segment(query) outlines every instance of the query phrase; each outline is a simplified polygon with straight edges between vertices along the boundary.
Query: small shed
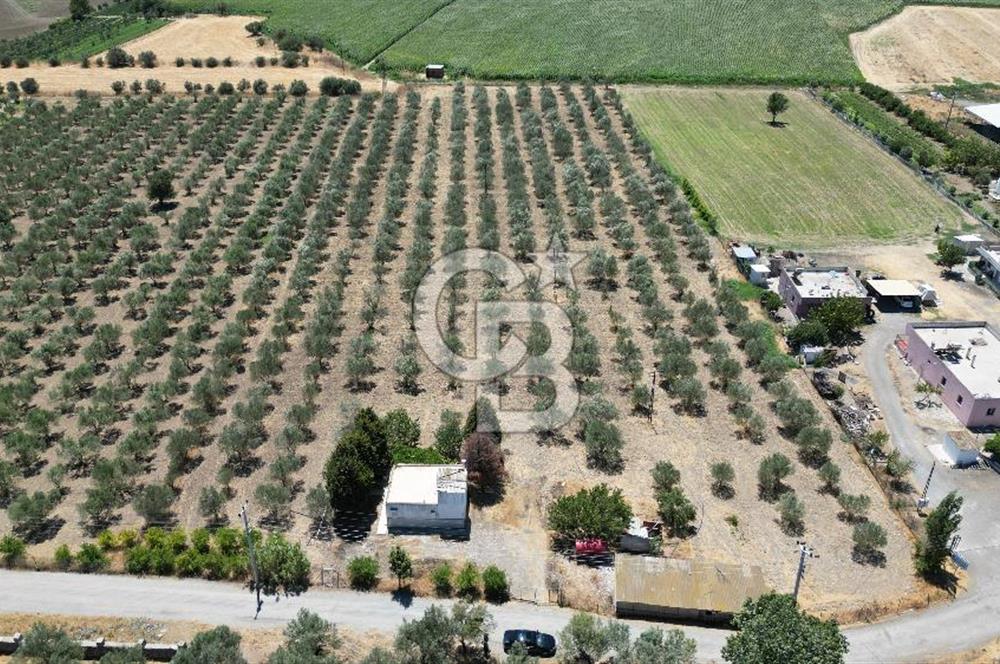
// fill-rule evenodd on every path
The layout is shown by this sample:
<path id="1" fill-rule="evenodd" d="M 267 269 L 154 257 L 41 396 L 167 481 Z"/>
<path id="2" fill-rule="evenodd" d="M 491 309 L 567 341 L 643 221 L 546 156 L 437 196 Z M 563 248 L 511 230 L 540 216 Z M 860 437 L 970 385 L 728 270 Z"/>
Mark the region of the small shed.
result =
<path id="1" fill-rule="evenodd" d="M 746 275 L 749 269 L 749 266 L 757 260 L 757 255 L 753 248 L 748 245 L 735 245 L 731 247 L 731 254 L 741 272 Z"/>
<path id="2" fill-rule="evenodd" d="M 766 287 L 767 281 L 771 274 L 769 266 L 765 264 L 754 264 L 749 266 L 749 274 L 748 272 L 749 281 L 753 284 Z"/>
<path id="3" fill-rule="evenodd" d="M 439 531 L 464 529 L 467 525 L 467 473 L 464 465 L 398 464 L 391 470 L 386 497 L 386 523 L 388 530 L 424 530 Z"/>
<path id="4" fill-rule="evenodd" d="M 756 598 L 768 591 L 759 566 L 735 565 L 702 560 L 689 560 L 620 554 L 616 558 L 615 608 L 617 616 L 653 619 L 678 619 L 727 624 L 747 599 Z"/>
<path id="5" fill-rule="evenodd" d="M 955 236 L 952 240 L 954 244 L 962 249 L 968 255 L 974 255 L 980 247 L 984 245 L 985 241 L 980 235 L 974 234 L 964 234 Z"/>
<path id="6" fill-rule="evenodd" d="M 425 68 L 425 78 L 430 79 L 443 79 L 445 74 L 445 67 L 441 64 L 428 64 Z"/>
<path id="7" fill-rule="evenodd" d="M 976 465 L 979 460 L 979 451 L 971 441 L 962 440 L 959 436 L 945 432 L 942 437 L 942 444 L 931 451 L 948 465 L 961 468 Z"/>

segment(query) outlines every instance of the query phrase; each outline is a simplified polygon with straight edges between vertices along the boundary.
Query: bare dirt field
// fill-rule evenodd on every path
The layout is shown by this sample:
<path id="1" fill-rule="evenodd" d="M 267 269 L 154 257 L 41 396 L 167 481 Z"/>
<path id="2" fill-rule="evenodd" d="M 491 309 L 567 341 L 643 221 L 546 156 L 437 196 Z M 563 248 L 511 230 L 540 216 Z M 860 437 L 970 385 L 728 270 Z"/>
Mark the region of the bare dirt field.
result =
<path id="1" fill-rule="evenodd" d="M 81 89 L 104 95 L 112 95 L 111 84 L 118 80 L 126 81 L 156 79 L 165 83 L 167 92 L 184 92 L 184 81 L 215 86 L 226 80 L 235 85 L 242 79 L 250 80 L 263 79 L 271 86 L 278 84 L 288 85 L 295 79 L 304 81 L 312 94 L 318 94 L 319 81 L 328 76 L 351 78 L 361 81 L 364 91 L 381 91 L 381 81 L 365 71 L 347 64 L 331 52 L 303 51 L 310 59 L 307 67 L 288 68 L 270 64 L 272 58 L 279 58 L 280 52 L 270 39 L 262 46 L 243 29 L 245 25 L 257 18 L 248 16 L 198 16 L 173 20 L 167 26 L 125 44 L 121 47 L 133 56 L 145 51 L 151 51 L 157 55 L 157 67 L 149 69 L 140 67 L 112 69 L 96 66 L 94 57 L 90 67 L 84 68 L 78 63 L 65 63 L 55 68 L 41 62 L 15 71 L 18 80 L 31 76 L 38 81 L 42 96 L 65 96 Z M 206 59 L 215 57 L 220 64 L 214 68 L 190 66 L 190 58 Z M 255 60 L 260 55 L 269 61 L 264 67 L 256 67 Z M 186 59 L 184 67 L 176 67 L 175 60 L 179 57 Z M 233 59 L 233 65 L 228 67 L 221 64 L 226 57 Z"/>
<path id="2" fill-rule="evenodd" d="M 912 575 L 910 538 L 852 448 L 835 438 L 830 457 L 842 468 L 841 490 L 872 497 L 871 520 L 886 528 L 885 565 L 855 563 L 851 554 L 851 526 L 840 519 L 836 498 L 822 491 L 817 473 L 797 460 L 796 446 L 781 433 L 767 393 L 747 368 L 743 374 L 767 429 L 764 443 L 756 445 L 741 437 L 723 392 L 711 385 L 707 352 L 696 345 L 690 355 L 706 394 L 704 415 L 688 415 L 658 386 L 653 421 L 632 413 L 626 380 L 615 367 L 612 310 L 632 330 L 646 369 L 656 363 L 655 343 L 643 322 L 642 307 L 620 273 L 617 291 L 605 296 L 586 281 L 586 263 L 575 272 L 580 306 L 599 347 L 604 394 L 618 408 L 625 469 L 610 475 L 589 466 L 573 422 L 557 444 L 527 433 L 503 437 L 510 480 L 503 502 L 471 511 L 472 536 L 465 542 L 369 535 L 367 527 L 355 537 L 314 538 L 304 493 L 322 481 L 323 466 L 354 406 L 371 406 L 380 414 L 401 407 L 420 421 L 422 444 L 429 444 L 444 408 L 466 413 L 474 398 L 471 384 L 448 390 L 446 378 L 421 354 L 420 394 L 397 390 L 393 368 L 400 342 L 409 336 L 399 277 L 416 238 L 417 203 L 430 204 L 435 257 L 449 235 L 450 199 L 463 206 L 470 247 L 478 240 L 479 144 L 491 144 L 500 251 L 514 254 L 504 162 L 521 165 L 530 183 L 535 178 L 524 113 L 509 112 L 516 144 L 499 133 L 500 87 L 483 90 L 492 128 L 484 137 L 474 130 L 477 115 L 470 88 L 456 106 L 469 112 L 467 122 L 457 122 L 453 89 L 440 86 L 423 90 L 413 118 L 403 95 L 385 112 L 390 98 L 363 100 L 285 102 L 275 118 L 259 129 L 260 108 L 240 116 L 242 107 L 262 100 L 236 100 L 224 124 L 235 128 L 233 145 L 250 132 L 260 130 L 227 178 L 223 162 L 170 139 L 182 124 L 193 132 L 217 121 L 207 113 L 219 97 L 185 109 L 176 120 L 165 110 L 151 123 L 116 129 L 139 154 L 134 163 L 173 164 L 179 174 L 205 168 L 186 193 L 178 175 L 177 207 L 163 219 L 149 208 L 141 176 L 127 194 L 160 250 L 171 253 L 171 273 L 151 280 L 142 269 L 122 273 L 109 298 L 95 298 L 90 278 L 75 294 L 76 306 L 93 306 L 99 321 L 121 325 L 121 349 L 92 380 L 95 388 L 76 401 L 65 402 L 55 393 L 66 373 L 83 364 L 91 339 L 82 339 L 50 373 L 38 369 L 39 391 L 28 400 L 59 413 L 39 466 L 17 481 L 23 490 L 49 490 L 48 470 L 65 454 L 56 439 L 75 439 L 89 429 L 82 416 L 118 369 L 134 358 L 143 338 L 131 336 L 145 320 L 127 313 L 126 298 L 145 287 L 158 294 L 181 279 L 180 272 L 203 241 L 217 241 L 207 278 L 231 276 L 226 298 L 210 299 L 204 280 L 194 280 L 192 304 L 177 312 L 176 330 L 191 328 L 203 295 L 215 311 L 179 392 L 156 425 L 162 434 L 128 489 L 163 482 L 169 463 L 166 434 L 186 426 L 181 414 L 196 408 L 197 381 L 213 372 L 213 357 L 222 357 L 223 328 L 251 306 L 244 300 L 256 275 L 271 265 L 267 302 L 253 304 L 256 317 L 236 354 L 245 368 L 273 333 L 293 291 L 289 283 L 318 233 L 326 243 L 287 344 L 261 426 L 267 433 L 246 469 L 232 481 L 233 493 L 223 512 L 231 517 L 268 477 L 268 466 L 282 453 L 278 441 L 290 410 L 304 401 L 304 368 L 311 362 L 305 338 L 323 288 L 337 282 L 338 252 L 349 249 L 337 350 L 325 360 L 310 429 L 316 438 L 298 447 L 304 465 L 293 474 L 294 495 L 287 536 L 305 546 L 315 569 L 327 564 L 342 572 L 346 559 L 364 550 L 384 558 L 391 543 L 402 540 L 422 566 L 443 559 L 501 564 L 509 572 L 514 596 L 546 602 L 553 577 L 575 604 L 595 608 L 607 607 L 609 572 L 573 565 L 550 549 L 544 513 L 552 498 L 602 482 L 621 489 L 638 516 L 656 517 L 650 471 L 658 461 L 670 460 L 681 471 L 681 484 L 696 508 L 696 535 L 665 543 L 667 555 L 759 564 L 769 585 L 780 592 L 791 589 L 797 559 L 796 538 L 782 531 L 775 506 L 758 498 L 757 471 L 761 458 L 778 451 L 791 458 L 795 471 L 785 482 L 805 504 L 805 536 L 822 556 L 811 562 L 801 595 L 805 606 L 835 614 L 875 602 L 898 602 L 920 589 Z M 171 508 L 177 525 L 190 528 L 206 524 L 197 507 L 200 489 L 215 484 L 219 469 L 233 463 L 218 441 L 256 387 L 249 370 L 228 372 L 225 391 L 205 428 L 204 446 L 196 447 L 171 485 L 179 495 Z M 77 509 L 98 480 L 86 469 L 65 478 L 50 538 L 32 546 L 32 555 L 51 556 L 58 542 L 75 545 L 92 535 Z M 584 164 L 584 132 L 598 153 L 611 154 L 609 136 L 589 110 L 579 87 L 560 94 L 549 115 L 574 128 L 570 160 Z M 374 286 L 381 287 L 384 313 L 373 327 L 375 369 L 363 390 L 350 385 L 351 345 L 364 328 L 361 309 Z M 325 131 L 384 114 L 389 136 L 363 123 L 361 147 L 344 154 L 348 175 L 337 178 L 323 158 L 338 148 L 316 149 Z M 400 213 L 387 213 L 389 169 L 394 168 L 405 116 L 415 125 L 415 146 Z M 164 351 L 138 367 L 122 415 L 142 410 L 153 385 L 165 382 L 172 356 Z M 707 269 L 688 256 L 679 230 L 677 264 L 693 298 L 713 298 Z M 622 273 L 628 260 L 602 221 L 588 238 L 571 237 L 572 251 L 614 253 Z M 386 223 L 399 223 L 399 237 L 381 281 L 373 271 L 377 230 Z M 258 210 L 258 242 L 247 244 L 247 267 L 229 270 L 223 256 L 234 256 L 248 209 Z M 727 500 L 712 495 L 709 466 L 729 459 L 735 468 L 734 496 Z M 37 198 L 19 181 L 14 219 L 19 247 L 32 223 L 27 209 Z M 654 268 L 664 304 L 675 316 L 673 328 L 684 335 L 684 306 L 662 272 Z M 346 192 L 325 225 L 290 231 L 287 225 L 311 223 L 331 186 Z M 624 221 L 635 229 L 635 254 L 651 257 L 651 239 L 636 210 L 624 202 Z M 530 195 L 530 226 L 541 251 L 546 247 L 546 200 Z M 202 204 L 206 228 L 184 242 L 173 241 L 185 213 Z M 121 453 L 132 421 L 121 418 L 98 453 L 103 460 Z M 562 163 L 553 157 L 554 198 L 564 211 L 571 209 Z M 609 191 L 628 201 L 626 170 L 610 157 Z M 127 500 L 115 509 L 114 529 L 144 525 Z M 82 131 L 61 132 L 53 150 L 76 154 Z M 533 149 L 553 154 L 554 129 L 544 120 Z M 41 361 L 29 354 L 7 363 L 9 381 Z M 57 318 L 24 343 L 30 353 L 65 322 Z M 651 179 L 635 151 L 621 157 L 636 168 L 631 184 Z M 426 162 L 437 184 L 436 192 L 421 192 L 416 180 Z M 805 375 L 794 371 L 790 378 L 803 396 L 819 401 Z M 477 282 L 471 279 L 459 320 L 470 321 Z M 280 271 L 270 263 L 278 236 L 289 240 Z M 607 103 L 610 130 L 625 137 L 619 113 Z M 723 327 L 718 335 L 744 364 L 735 336 Z M 266 151 L 262 148 L 281 128 L 280 115 L 294 128 Z M 312 173 L 320 184 L 299 195 L 300 173 Z M 364 210 L 354 238 L 342 215 Z M 528 108 L 541 115 L 540 89 L 532 88 Z M 544 298 L 565 303 L 564 290 L 546 287 Z M 581 99 L 582 126 L 576 126 L 569 108 Z M 436 161 L 428 159 L 431 132 L 439 142 Z M 381 145 L 383 157 L 366 168 L 374 144 Z M 585 183 L 597 209 L 602 188 Z M 111 253 L 128 252 L 128 241 L 111 242 Z M 723 248 L 713 241 L 714 263 L 724 263 Z M 455 145 L 465 145 L 463 162 L 452 161 Z M 218 177 L 222 192 L 210 197 L 206 189 Z M 664 223 L 673 223 L 665 205 L 655 208 Z M 432 123 L 434 98 L 441 99 L 441 115 Z M 31 146 L 23 162 L 43 158 Z M 358 184 L 374 172 L 370 193 Z M 10 531 L 11 522 L 1 513 L 0 532 Z M 234 195 L 253 176 L 244 199 Z M 147 263 L 154 250 L 145 246 L 140 260 Z M 824 426 L 837 428 L 823 407 Z M 518 150 L 505 161 L 503 144 Z M 251 508 L 256 521 L 263 511 L 255 501 Z M 91 207 L 83 199 L 71 215 Z M 167 106 L 191 101 L 157 99 Z M 134 97 L 123 104 L 147 103 Z"/>
<path id="3" fill-rule="evenodd" d="M 850 44 L 859 67 L 867 80 L 889 89 L 900 90 L 927 84 L 949 83 L 958 77 L 973 82 L 1000 81 L 1000 9 L 961 7 L 909 6 L 897 15 L 862 32 L 850 35 Z"/>

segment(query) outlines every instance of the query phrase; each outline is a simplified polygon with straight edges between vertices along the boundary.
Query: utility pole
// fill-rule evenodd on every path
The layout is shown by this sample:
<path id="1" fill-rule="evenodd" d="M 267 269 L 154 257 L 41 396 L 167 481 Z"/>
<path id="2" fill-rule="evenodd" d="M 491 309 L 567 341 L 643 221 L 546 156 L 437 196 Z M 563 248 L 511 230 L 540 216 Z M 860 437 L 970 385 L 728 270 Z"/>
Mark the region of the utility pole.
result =
<path id="1" fill-rule="evenodd" d="M 917 503 L 919 509 L 925 508 L 929 502 L 927 497 L 932 478 L 936 467 L 936 458 L 933 462 L 923 489 L 921 496 Z"/>
<path id="2" fill-rule="evenodd" d="M 259 576 L 253 540 L 249 523 L 248 510 L 248 504 L 246 500 L 241 508 L 240 516 L 244 526 L 247 545 L 248 555 L 252 573 L 257 605 L 255 615 L 256 620 L 262 607 L 262 602 L 260 592 Z"/>
<path id="3" fill-rule="evenodd" d="M 653 418 L 655 397 L 656 383 L 656 371 L 654 368 L 651 373 L 651 389 L 650 400 L 649 417 L 649 421 L 652 422 Z"/>
<path id="4" fill-rule="evenodd" d="M 951 103 L 945 125 L 944 126 L 945 131 L 947 131 L 955 104 L 958 92 L 956 90 L 952 96 Z"/>
<path id="5" fill-rule="evenodd" d="M 806 557 L 810 558 L 817 557 L 811 547 L 804 541 L 797 542 L 799 549 L 799 560 L 795 580 L 793 594 L 793 600 L 797 605 L 797 599 L 799 592 L 801 582 L 805 575 Z"/>

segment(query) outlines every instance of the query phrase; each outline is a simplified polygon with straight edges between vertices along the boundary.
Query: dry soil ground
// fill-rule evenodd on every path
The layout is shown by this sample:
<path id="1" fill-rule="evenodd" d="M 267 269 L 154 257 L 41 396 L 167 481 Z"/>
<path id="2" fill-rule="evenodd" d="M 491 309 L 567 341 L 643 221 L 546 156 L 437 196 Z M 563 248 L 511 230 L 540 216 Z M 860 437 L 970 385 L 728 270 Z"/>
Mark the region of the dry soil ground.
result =
<path id="1" fill-rule="evenodd" d="M 509 435 L 504 440 L 511 480 L 503 503 L 472 512 L 472 535 L 467 543 L 415 537 L 405 540 L 420 561 L 446 558 L 500 564 L 509 572 L 516 597 L 544 600 L 549 577 L 555 576 L 593 605 L 607 599 L 607 576 L 569 565 L 569 572 L 556 572 L 545 531 L 544 512 L 552 497 L 603 481 L 622 490 L 639 516 L 656 516 L 649 473 L 656 461 L 670 460 L 681 470 L 683 488 L 698 510 L 698 533 L 688 540 L 667 543 L 667 554 L 760 564 L 769 585 L 782 592 L 791 589 L 797 556 L 795 538 L 781 532 L 774 506 L 757 499 L 757 468 L 761 458 L 778 450 L 795 460 L 795 446 L 780 435 L 764 389 L 753 383 L 758 409 L 767 419 L 767 441 L 758 447 L 740 438 L 721 392 L 708 388 L 707 416 L 695 417 L 676 412 L 670 397 L 659 389 L 653 422 L 631 414 L 623 382 L 610 361 L 614 339 L 609 312 L 612 305 L 634 331 L 646 365 L 653 364 L 653 341 L 641 331 L 641 308 L 624 285 L 610 300 L 584 284 L 584 266 L 576 276 L 588 327 L 600 342 L 605 392 L 622 413 L 625 471 L 610 476 L 588 467 L 583 446 L 569 433 L 566 444 L 542 446 L 532 434 Z M 452 116 L 452 90 L 441 87 L 426 90 L 418 117 L 416 153 L 404 213 L 401 246 L 391 263 L 383 300 L 389 311 L 375 333 L 379 346 L 371 391 L 352 393 L 347 386 L 346 362 L 349 342 L 360 330 L 359 308 L 374 279 L 371 273 L 371 235 L 357 244 L 343 299 L 345 333 L 322 381 L 318 415 L 312 426 L 318 439 L 301 449 L 306 464 L 295 476 L 305 490 L 321 481 L 323 464 L 352 404 L 371 405 L 381 413 L 400 407 L 420 418 L 424 443 L 429 443 L 442 409 L 467 410 L 474 396 L 470 385 L 449 393 L 445 379 L 423 359 L 422 394 L 413 397 L 394 390 L 393 362 L 396 348 L 407 332 L 398 281 L 413 234 L 411 219 L 417 198 L 416 177 L 425 155 L 432 96 L 441 95 L 440 143 L 433 220 L 436 247 L 445 235 L 444 207 L 452 164 L 448 145 Z M 807 607 L 833 612 L 871 603 L 899 601 L 917 588 L 911 570 L 909 538 L 850 447 L 837 442 L 830 454 L 843 471 L 842 490 L 873 497 L 871 517 L 888 531 L 885 567 L 861 565 L 851 560 L 851 527 L 839 520 L 836 499 L 821 492 L 817 474 L 794 460 L 795 472 L 786 482 L 806 504 L 805 535 L 822 556 L 811 563 L 801 596 Z M 291 350 L 283 357 L 282 391 L 270 399 L 275 409 L 264 421 L 269 440 L 256 453 L 266 465 L 279 454 L 274 441 L 289 408 L 301 400 L 302 368 L 307 362 L 301 332 L 290 337 Z M 342 571 L 344 559 L 364 549 L 384 557 L 392 538 L 372 536 L 360 543 L 311 539 L 303 492 L 296 496 L 289 536 L 307 545 L 314 565 L 329 564 Z M 181 493 L 175 508 L 180 526 L 203 526 L 197 507 L 198 490 L 213 481 L 226 456 L 215 443 L 203 449 L 202 463 L 175 482 Z M 36 555 L 50 555 L 57 542 L 78 543 L 84 536 L 76 511 L 91 480 L 83 476 L 66 482 L 70 492 L 56 510 L 64 522 L 54 539 L 34 548 Z M 479 188 L 476 182 L 474 112 L 470 105 L 463 178 L 470 242 L 475 236 Z M 511 251 L 499 131 L 493 114 L 494 169 L 502 251 Z M 714 498 L 709 489 L 709 465 L 724 458 L 732 461 L 736 471 L 734 499 Z M 249 363 L 288 291 L 286 271 L 264 310 L 270 320 L 261 321 L 244 357 Z M 681 269 L 696 297 L 712 297 L 707 274 L 687 258 L 678 238 Z M 344 223 L 330 230 L 330 256 L 314 279 L 321 286 L 333 280 L 333 256 L 350 242 Z M 121 321 L 126 348 L 116 365 L 133 354 L 128 332 L 137 324 L 124 318 L 123 303 L 119 300 L 97 307 L 99 319 Z M 266 477 L 266 466 L 234 481 L 236 495 L 225 508 L 230 516 Z M 624 272 L 624 260 L 601 225 L 592 240 L 572 240 L 571 249 L 586 252 L 601 246 L 616 254 Z M 228 413 L 253 387 L 247 373 L 236 375 L 222 408 Z M 368 227 L 372 235 L 387 196 L 384 167 L 371 197 L 372 212 Z M 161 444 L 142 484 L 161 481 L 166 469 L 167 455 Z M 586 130 L 599 149 L 607 150 L 607 140 L 584 105 Z M 532 197 L 533 230 L 543 247 L 546 236 L 542 206 Z M 645 232 L 633 210 L 626 216 L 635 227 L 639 253 L 649 254 Z M 660 293 L 683 328 L 682 305 L 669 298 L 673 289 L 660 282 Z M 236 302 L 223 307 L 225 317 L 234 316 L 249 275 L 235 279 Z M 514 116 L 521 160 L 529 164 L 521 116 Z M 695 347 L 699 379 L 708 386 L 707 354 Z M 560 164 L 555 163 L 557 190 L 563 209 L 569 209 Z M 142 525 L 130 506 L 124 507 L 118 527 Z M 44 472 L 23 482 L 24 489 L 48 488 Z M 614 170 L 612 190 L 625 199 L 623 173 Z M 566 98 L 559 94 L 558 115 L 571 126 Z M 370 135 L 351 175 L 350 190 L 369 148 Z M 803 394 L 815 396 L 803 375 L 793 375 Z M 172 218 L 178 218 L 194 199 L 184 196 Z M 583 145 L 574 140 L 574 160 L 583 164 Z M 218 435 L 229 414 L 213 422 L 210 432 Z M 167 362 L 161 360 L 152 378 L 163 379 Z M 404 110 L 402 101 L 396 116 L 395 142 Z M 612 108 L 612 124 L 621 136 L 622 124 Z M 156 223 L 164 243 L 172 228 Z M 499 89 L 488 89 L 491 109 L 495 106 Z M 179 416 L 164 422 L 165 428 L 182 426 Z M 58 461 L 55 448 L 46 453 L 47 464 Z M 41 395 L 47 394 L 56 377 L 47 377 Z M 540 111 L 539 90 L 533 90 L 532 105 Z M 551 154 L 552 130 L 546 123 L 545 136 Z M 5 514 L 0 514 L 0 532 L 10 527 Z M 735 347 L 735 339 L 725 330 L 721 336 Z M 725 521 L 728 515 L 738 516 L 738 527 Z M 180 407 L 188 406 L 189 395 L 177 398 Z M 203 182 L 220 173 L 218 164 Z M 111 456 L 115 450 L 109 445 L 101 454 Z M 293 248 L 292 266 L 301 247 Z M 90 292 L 79 303 L 92 303 Z M 582 103 L 582 90 L 573 90 Z"/>
<path id="2" fill-rule="evenodd" d="M 850 43 L 859 67 L 868 81 L 895 90 L 936 83 L 950 83 L 955 77 L 978 83 L 1000 80 L 1000 9 L 961 7 L 909 6 L 897 15 L 864 31 L 850 35 Z"/>
<path id="3" fill-rule="evenodd" d="M 263 79 L 272 86 L 279 83 L 287 86 L 295 79 L 303 80 L 308 86 L 311 94 L 317 94 L 320 81 L 328 75 L 358 79 L 366 91 L 381 91 L 381 82 L 366 71 L 347 65 L 332 53 L 304 50 L 303 54 L 309 56 L 309 66 L 288 68 L 270 64 L 270 58 L 280 56 L 280 52 L 270 39 L 262 47 L 245 31 L 244 26 L 256 17 L 238 16 L 217 17 L 208 15 L 176 19 L 166 26 L 123 45 L 124 50 L 133 55 L 150 50 L 157 55 L 157 67 L 150 69 L 136 68 L 114 69 L 92 65 L 85 69 L 78 63 L 66 63 L 56 68 L 40 61 L 16 72 L 18 80 L 33 76 L 40 84 L 40 94 L 47 96 L 66 96 L 80 89 L 105 95 L 113 94 L 110 85 L 117 80 L 130 81 L 154 78 L 166 83 L 167 92 L 182 93 L 185 81 L 216 86 L 226 80 L 235 85 L 242 79 L 250 80 Z M 203 59 L 214 57 L 221 63 L 217 68 L 193 68 L 188 61 L 193 57 Z M 257 55 L 269 59 L 265 67 L 254 66 Z M 226 67 L 221 64 L 225 57 L 233 58 L 234 66 Z M 186 60 L 184 67 L 177 67 L 174 62 L 179 56 Z M 0 0 L 0 7 L 5 3 L 14 0 Z"/>
<path id="4" fill-rule="evenodd" d="M 16 0 L 0 0 L 0 39 L 14 38 L 35 32 L 44 28 L 55 19 L 68 14 L 68 3 L 64 0 L 41 0 L 33 10 L 29 11 Z"/>
<path id="5" fill-rule="evenodd" d="M 934 287 L 941 301 L 940 306 L 923 310 L 922 317 L 929 320 L 985 320 L 1000 326 L 1000 303 L 986 287 L 976 285 L 972 276 L 966 269 L 961 274 L 961 278 L 950 276 L 946 278 L 939 267 L 928 257 L 936 251 L 933 239 L 908 244 L 873 248 L 854 248 L 836 251 L 812 253 L 822 265 L 848 265 L 860 270 L 883 273 L 887 278 L 907 279 L 916 282 L 926 282 Z"/>

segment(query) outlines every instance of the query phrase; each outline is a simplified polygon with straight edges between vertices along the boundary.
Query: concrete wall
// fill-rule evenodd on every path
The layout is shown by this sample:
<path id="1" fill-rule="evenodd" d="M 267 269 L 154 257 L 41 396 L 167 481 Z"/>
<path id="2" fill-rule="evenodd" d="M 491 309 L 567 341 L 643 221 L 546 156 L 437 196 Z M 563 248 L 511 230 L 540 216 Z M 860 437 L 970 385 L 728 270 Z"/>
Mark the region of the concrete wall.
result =
<path id="1" fill-rule="evenodd" d="M 462 510 L 456 510 L 450 503 L 443 512 L 437 505 L 425 505 L 390 503 L 386 505 L 387 513 L 387 529 L 451 530 L 464 528 L 466 520 L 466 512 L 463 504 Z"/>
<path id="2" fill-rule="evenodd" d="M 907 359 L 920 377 L 927 383 L 941 388 L 941 400 L 953 413 L 963 425 L 972 428 L 1000 426 L 1000 399 L 977 399 L 955 376 L 950 369 L 919 336 L 911 324 L 907 328 Z M 988 414 L 992 408 L 994 414 Z"/>

